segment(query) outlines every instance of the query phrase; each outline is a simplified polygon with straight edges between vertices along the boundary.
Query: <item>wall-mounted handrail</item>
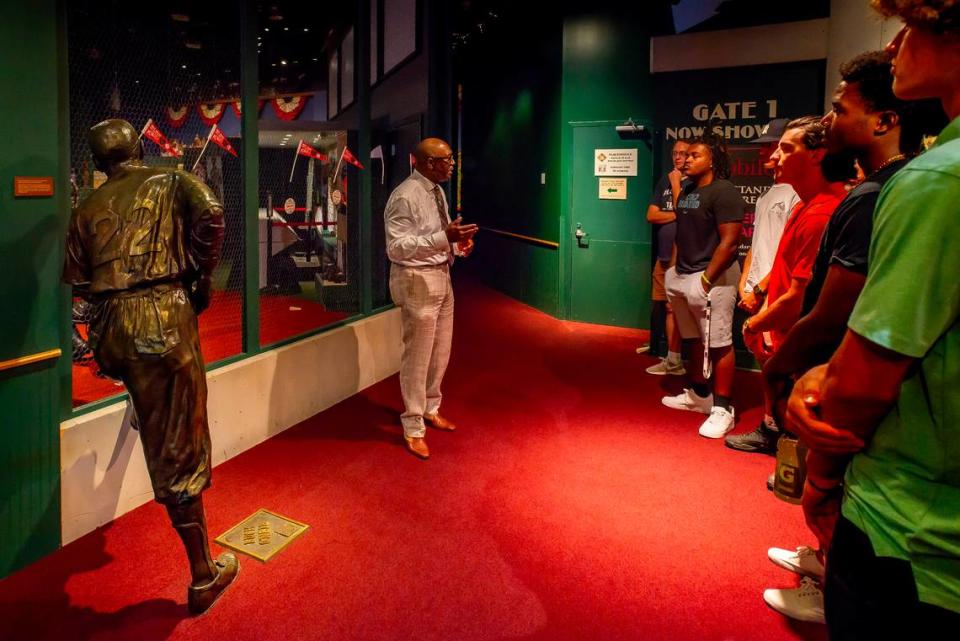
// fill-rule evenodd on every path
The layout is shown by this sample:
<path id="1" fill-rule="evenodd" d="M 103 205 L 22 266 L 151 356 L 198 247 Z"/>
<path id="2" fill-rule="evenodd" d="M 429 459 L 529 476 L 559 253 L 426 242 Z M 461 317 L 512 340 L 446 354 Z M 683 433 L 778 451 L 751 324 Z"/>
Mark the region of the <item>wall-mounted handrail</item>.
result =
<path id="1" fill-rule="evenodd" d="M 540 246 L 556 249 L 559 249 L 559 243 L 516 233 L 492 228 L 486 227 L 480 227 L 481 230 L 507 237 L 514 238 Z"/>
<path id="2" fill-rule="evenodd" d="M 59 358 L 62 354 L 61 349 L 57 348 L 29 355 L 3 361 L 0 361 L 0 371 L 21 367 L 43 361 Z"/>

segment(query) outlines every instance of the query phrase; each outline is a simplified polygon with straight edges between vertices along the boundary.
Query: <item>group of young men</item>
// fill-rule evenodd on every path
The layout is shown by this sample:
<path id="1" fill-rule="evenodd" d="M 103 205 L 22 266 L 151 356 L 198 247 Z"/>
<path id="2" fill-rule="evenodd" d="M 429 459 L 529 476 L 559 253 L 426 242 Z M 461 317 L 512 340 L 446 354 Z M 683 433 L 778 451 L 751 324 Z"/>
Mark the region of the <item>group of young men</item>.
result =
<path id="1" fill-rule="evenodd" d="M 668 304 L 675 321 L 665 324 L 670 345 L 667 356 L 647 370 L 652 374 L 690 374 L 690 386 L 679 395 L 662 398 L 666 406 L 708 414 L 698 432 L 740 451 L 774 454 L 782 434 L 795 435 L 808 450 L 802 503 L 817 545 L 767 551 L 771 561 L 803 576 L 799 588 L 764 591 L 769 606 L 796 619 L 827 622 L 832 639 L 909 638 L 919 622 L 958 623 L 960 612 L 960 397 L 950 388 L 960 371 L 960 252 L 953 246 L 960 232 L 956 205 L 960 182 L 960 70 L 960 3 L 916 0 L 872 0 L 881 14 L 898 17 L 906 24 L 884 51 L 867 52 L 844 64 L 829 114 L 772 122 L 757 144 L 776 184 L 756 203 L 754 238 L 741 275 L 736 253 L 746 206 L 731 182 L 723 142 L 708 137 L 674 144 L 672 172 L 657 186 L 647 216 L 656 226 L 659 247 L 654 274 L 654 300 Z M 749 314 L 741 329 L 745 344 L 763 367 L 764 417 L 754 430 L 732 435 L 733 319 L 736 305 Z M 680 358 L 680 338 L 693 340 L 687 369 Z M 924 134 L 938 134 L 935 144 L 923 152 Z"/>
<path id="2" fill-rule="evenodd" d="M 763 153 L 777 183 L 757 204 L 754 242 L 742 275 L 737 255 L 746 206 L 732 182 L 723 141 L 709 137 L 674 145 L 673 170 L 658 187 L 647 218 L 660 226 L 654 295 L 672 310 L 668 356 L 647 371 L 654 374 L 684 374 L 680 339 L 694 339 L 687 390 L 663 399 L 665 406 L 707 414 L 698 432 L 741 451 L 772 452 L 784 430 L 795 434 L 808 448 L 802 508 L 818 547 L 768 551 L 772 561 L 805 576 L 799 589 L 765 591 L 766 602 L 785 614 L 814 621 L 825 617 L 832 639 L 905 639 L 958 628 L 960 611 L 960 396 L 953 387 L 960 378 L 960 214 L 960 2 L 953 0 L 872 0 L 875 8 L 906 23 L 885 51 L 865 53 L 844 64 L 830 114 L 770 124 Z M 109 180 L 71 216 L 64 279 L 96 307 L 90 335 L 100 367 L 123 380 L 130 392 L 156 498 L 164 504 L 184 546 L 191 573 L 187 603 L 192 614 L 206 612 L 236 578 L 240 564 L 231 552 L 211 558 L 201 495 L 209 484 L 211 463 L 205 380 L 195 317 L 207 307 L 223 236 L 223 207 L 200 181 L 187 172 L 145 167 L 137 131 L 126 121 L 108 120 L 90 130 L 91 152 Z M 426 138 L 416 149 L 416 170 L 392 195 L 385 212 L 391 295 L 401 309 L 404 347 L 400 375 L 405 443 L 411 454 L 428 459 L 425 426 L 450 433 L 456 426 L 439 414 L 442 380 L 449 356 L 453 309 L 449 270 L 455 256 L 469 256 L 478 227 L 450 217 L 441 184 L 449 179 L 455 160 L 447 142 Z M 752 432 L 727 436 L 735 425 L 733 333 L 736 304 L 752 315 L 741 327 L 745 342 L 763 366 L 765 417 Z M 921 139 L 945 114 L 950 122 L 922 154 Z M 853 180 L 854 160 L 863 177 Z"/>

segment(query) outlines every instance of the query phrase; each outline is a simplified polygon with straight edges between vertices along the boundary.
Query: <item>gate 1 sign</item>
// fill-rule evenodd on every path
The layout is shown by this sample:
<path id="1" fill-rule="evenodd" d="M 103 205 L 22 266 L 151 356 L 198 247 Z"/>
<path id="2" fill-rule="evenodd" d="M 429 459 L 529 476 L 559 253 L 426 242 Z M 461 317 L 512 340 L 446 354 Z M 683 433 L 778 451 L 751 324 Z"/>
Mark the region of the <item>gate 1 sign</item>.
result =
<path id="1" fill-rule="evenodd" d="M 748 206 L 740 248 L 740 258 L 744 258 L 752 240 L 755 202 L 772 184 L 772 179 L 763 169 L 758 147 L 751 142 L 764 133 L 770 120 L 822 114 L 823 104 L 825 61 L 804 62 L 736 68 L 712 69 L 664 73 L 654 75 L 657 141 L 660 145 L 660 172 L 668 171 L 672 166 L 671 153 L 674 141 L 681 138 L 697 137 L 708 131 L 724 136 L 730 156 L 731 166 L 730 179 L 738 188 Z"/>

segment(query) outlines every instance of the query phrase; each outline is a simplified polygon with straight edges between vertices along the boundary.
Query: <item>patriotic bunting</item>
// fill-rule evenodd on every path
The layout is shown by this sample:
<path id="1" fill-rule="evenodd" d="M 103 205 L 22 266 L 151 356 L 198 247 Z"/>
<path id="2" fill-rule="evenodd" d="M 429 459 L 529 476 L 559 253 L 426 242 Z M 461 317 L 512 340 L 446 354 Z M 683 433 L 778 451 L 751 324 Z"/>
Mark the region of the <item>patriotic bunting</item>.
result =
<path id="1" fill-rule="evenodd" d="M 230 104 L 232 110 L 235 116 L 239 119 L 242 114 L 242 105 L 240 99 L 235 101 L 231 101 Z M 262 99 L 258 99 L 258 115 L 265 102 L 266 101 Z"/>
<path id="2" fill-rule="evenodd" d="M 189 108 L 186 104 L 178 108 L 168 107 L 167 106 L 165 115 L 168 123 L 175 128 L 180 128 L 185 122 L 189 114 Z"/>
<path id="3" fill-rule="evenodd" d="M 202 103 L 198 104 L 198 112 L 202 121 L 208 126 L 214 126 L 220 121 L 225 111 L 225 103 L 221 102 L 217 103 Z"/>
<path id="4" fill-rule="evenodd" d="M 309 96 L 301 95 L 295 96 L 279 96 L 272 99 L 270 103 L 277 117 L 285 121 L 295 120 L 303 110 Z"/>

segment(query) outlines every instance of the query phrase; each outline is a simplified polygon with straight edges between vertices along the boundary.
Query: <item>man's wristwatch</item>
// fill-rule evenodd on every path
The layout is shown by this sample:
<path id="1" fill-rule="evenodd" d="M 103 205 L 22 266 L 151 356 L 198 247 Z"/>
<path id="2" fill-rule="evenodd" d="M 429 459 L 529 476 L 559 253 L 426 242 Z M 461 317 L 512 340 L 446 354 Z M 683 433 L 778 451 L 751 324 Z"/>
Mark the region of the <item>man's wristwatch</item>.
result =
<path id="1" fill-rule="evenodd" d="M 755 297 L 760 298 L 765 297 L 766 293 L 758 284 L 753 287 L 752 292 Z"/>

